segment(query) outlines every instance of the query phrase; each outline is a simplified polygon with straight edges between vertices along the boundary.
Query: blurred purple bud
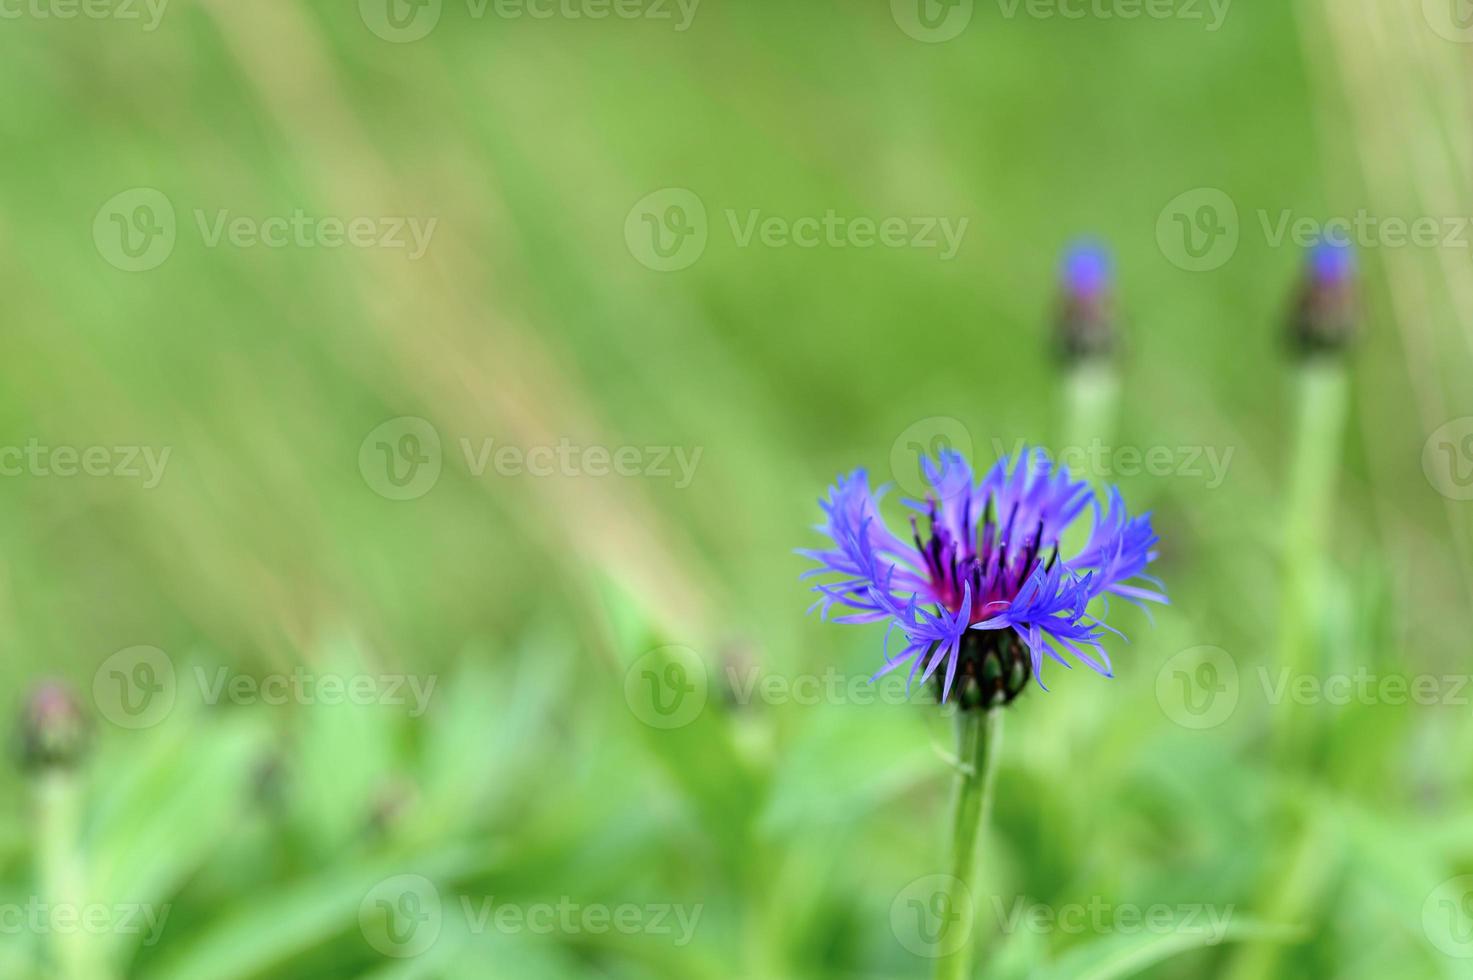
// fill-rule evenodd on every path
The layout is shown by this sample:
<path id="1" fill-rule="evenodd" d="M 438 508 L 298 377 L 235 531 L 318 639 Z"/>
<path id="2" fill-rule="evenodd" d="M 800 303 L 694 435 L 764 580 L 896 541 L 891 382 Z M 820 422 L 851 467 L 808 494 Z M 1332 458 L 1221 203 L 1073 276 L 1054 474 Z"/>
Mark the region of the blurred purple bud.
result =
<path id="1" fill-rule="evenodd" d="M 1292 347 L 1302 358 L 1335 353 L 1346 348 L 1356 335 L 1359 309 L 1355 252 L 1348 242 L 1325 238 L 1306 252 L 1304 269 L 1289 324 L 1289 336 Z"/>
<path id="2" fill-rule="evenodd" d="M 1071 364 L 1109 356 L 1115 348 L 1116 338 L 1112 260 L 1107 249 L 1096 241 L 1080 240 L 1066 249 L 1060 266 L 1059 287 L 1055 328 L 1056 345 L 1063 362 Z"/>
<path id="3" fill-rule="evenodd" d="M 23 768 L 33 772 L 74 767 L 85 751 L 90 736 L 90 724 L 71 688 L 61 681 L 45 681 L 38 686 L 24 704 L 18 727 L 19 756 Z"/>

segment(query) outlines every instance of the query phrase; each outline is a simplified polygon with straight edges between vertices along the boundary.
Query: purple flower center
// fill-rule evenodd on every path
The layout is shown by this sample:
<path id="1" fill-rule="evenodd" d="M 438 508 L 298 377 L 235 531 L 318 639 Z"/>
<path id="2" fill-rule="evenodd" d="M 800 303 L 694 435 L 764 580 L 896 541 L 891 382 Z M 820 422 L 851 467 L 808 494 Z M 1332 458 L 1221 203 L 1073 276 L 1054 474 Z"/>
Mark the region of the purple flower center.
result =
<path id="1" fill-rule="evenodd" d="M 988 619 L 1007 607 L 1017 595 L 1038 561 L 1043 535 L 1042 520 L 1025 533 L 1019 533 L 1016 524 L 1017 508 L 1013 506 L 1005 523 L 1000 526 L 995 516 L 993 502 L 989 497 L 986 512 L 978 528 L 975 539 L 958 537 L 938 519 L 938 505 L 934 499 L 929 500 L 930 537 L 923 543 L 916 522 L 912 518 L 912 530 L 916 546 L 922 557 L 927 575 L 941 604 L 952 613 L 959 613 L 965 595 L 971 595 L 970 626 Z M 963 503 L 961 528 L 971 528 L 971 499 Z M 1056 545 L 1049 565 L 1059 557 Z"/>

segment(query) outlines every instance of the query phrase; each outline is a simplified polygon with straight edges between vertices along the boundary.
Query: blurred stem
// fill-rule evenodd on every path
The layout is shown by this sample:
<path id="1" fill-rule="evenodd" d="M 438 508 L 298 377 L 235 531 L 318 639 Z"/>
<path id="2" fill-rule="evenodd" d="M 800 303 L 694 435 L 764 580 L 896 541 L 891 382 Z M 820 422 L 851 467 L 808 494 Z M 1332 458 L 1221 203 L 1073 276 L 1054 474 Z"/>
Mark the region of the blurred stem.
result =
<path id="1" fill-rule="evenodd" d="M 1064 433 L 1065 439 L 1060 451 L 1072 449 L 1077 452 L 1086 450 L 1097 440 L 1107 443 L 1113 438 L 1117 411 L 1119 384 L 1118 376 L 1113 364 L 1106 362 L 1090 361 L 1069 367 L 1065 376 L 1066 414 Z M 1103 474 L 1090 474 L 1097 477 Z"/>
<path id="2" fill-rule="evenodd" d="M 1288 670 L 1291 679 L 1313 668 L 1316 635 L 1323 608 L 1322 586 L 1328 521 L 1334 506 L 1335 489 L 1348 402 L 1348 384 L 1343 364 L 1336 359 L 1303 363 L 1295 375 L 1297 400 L 1295 430 L 1283 532 L 1284 572 L 1280 609 L 1278 668 Z M 1305 733 L 1296 723 L 1296 711 L 1280 711 L 1279 737 L 1281 756 L 1288 758 L 1303 748 Z"/>
<path id="3" fill-rule="evenodd" d="M 1284 567 L 1278 642 L 1278 669 L 1288 671 L 1289 682 L 1317 667 L 1319 627 L 1323 616 L 1323 581 L 1327 530 L 1332 512 L 1348 402 L 1348 383 L 1344 366 L 1337 358 L 1304 362 L 1296 373 L 1297 407 L 1283 535 Z M 1303 814 L 1292 814 L 1286 845 L 1290 859 L 1274 863 L 1279 875 L 1270 881 L 1260 908 L 1276 923 L 1298 922 L 1317 901 L 1324 877 L 1313 874 L 1323 843 Z M 1306 764 L 1315 733 L 1311 716 L 1290 705 L 1278 705 L 1276 733 L 1279 761 L 1284 768 Z M 1270 940 L 1243 945 L 1228 976 L 1245 979 L 1273 975 L 1282 946 Z"/>
<path id="4" fill-rule="evenodd" d="M 78 915 L 84 903 L 82 893 L 82 872 L 78 850 L 81 811 L 80 786 L 75 772 L 64 768 L 52 768 L 38 773 L 35 783 L 36 798 L 40 897 L 54 911 L 62 907 Z M 84 930 L 49 928 L 48 937 L 57 977 L 67 980 L 98 980 L 100 967 L 89 962 L 88 937 Z"/>
<path id="5" fill-rule="evenodd" d="M 943 915 L 936 945 L 940 949 L 949 951 L 937 960 L 934 976 L 939 980 L 959 980 L 970 976 L 974 948 L 972 932 L 975 925 L 974 898 L 977 892 L 977 845 L 989 815 L 996 764 L 1002 736 L 1002 708 L 957 711 L 958 765 L 953 800 L 953 821 L 950 902 Z"/>
<path id="6" fill-rule="evenodd" d="M 1083 472 L 1074 471 L 1074 476 L 1102 480 L 1110 476 L 1110 465 L 1106 457 L 1097 466 L 1094 461 L 1102 459 L 1092 448 L 1097 445 L 1108 447 L 1115 437 L 1118 404 L 1119 380 L 1114 364 L 1107 360 L 1094 359 L 1071 365 L 1064 373 L 1065 416 L 1062 441 L 1056 459 L 1067 464 L 1082 460 Z M 1083 546 L 1089 534 L 1088 522 L 1081 522 L 1066 531 L 1060 547 L 1066 553 L 1073 553 Z"/>

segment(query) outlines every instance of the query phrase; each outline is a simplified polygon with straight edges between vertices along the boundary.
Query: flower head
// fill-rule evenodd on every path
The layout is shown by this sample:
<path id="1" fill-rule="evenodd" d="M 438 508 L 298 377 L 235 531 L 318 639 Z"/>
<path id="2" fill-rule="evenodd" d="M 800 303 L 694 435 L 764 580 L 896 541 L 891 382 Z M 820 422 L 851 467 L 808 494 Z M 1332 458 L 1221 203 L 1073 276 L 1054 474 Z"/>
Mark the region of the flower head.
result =
<path id="1" fill-rule="evenodd" d="M 1314 245 L 1306 254 L 1304 268 L 1289 326 L 1291 343 L 1302 356 L 1330 354 L 1344 349 L 1354 338 L 1358 313 L 1355 252 L 1347 241 L 1328 238 Z"/>
<path id="2" fill-rule="evenodd" d="M 73 690 L 61 681 L 47 681 L 36 688 L 24 704 L 18 727 L 19 758 L 26 769 L 36 771 L 72 768 L 82 756 L 89 739 L 89 723 Z"/>
<path id="3" fill-rule="evenodd" d="M 1110 255 L 1103 245 L 1086 240 L 1075 243 L 1065 251 L 1059 270 L 1059 296 L 1055 322 L 1056 341 L 1060 355 L 1065 362 L 1072 363 L 1109 356 L 1115 346 L 1116 332 L 1112 265 Z"/>
<path id="4" fill-rule="evenodd" d="M 924 499 L 905 501 L 915 512 L 907 539 L 892 533 L 878 512 L 885 488 L 871 491 L 864 469 L 839 478 L 821 505 L 826 519 L 816 528 L 830 539 L 829 547 L 800 551 L 819 565 L 804 575 L 825 579 L 814 586 L 824 617 L 843 623 L 887 622 L 886 662 L 876 677 L 908 665 L 910 680 L 938 678 L 943 702 L 956 690 L 962 708 L 986 707 L 1015 700 L 1032 676 L 1040 681 L 1045 656 L 1067 667 L 1073 658 L 1110 677 L 1112 667 L 1102 645 L 1106 633 L 1117 633 L 1088 610 L 1098 598 L 1101 612 L 1111 594 L 1131 602 L 1166 602 L 1159 583 L 1145 574 L 1157 541 L 1148 516 L 1131 517 L 1114 487 L 1103 500 L 1040 450 L 1023 451 L 1015 461 L 1003 456 L 979 482 L 960 453 L 947 450 L 921 463 L 929 490 Z M 1092 532 L 1077 553 L 1065 558 L 1059 548 L 1065 530 L 1088 510 L 1093 514 Z M 897 632 L 904 645 L 892 655 L 889 650 Z"/>

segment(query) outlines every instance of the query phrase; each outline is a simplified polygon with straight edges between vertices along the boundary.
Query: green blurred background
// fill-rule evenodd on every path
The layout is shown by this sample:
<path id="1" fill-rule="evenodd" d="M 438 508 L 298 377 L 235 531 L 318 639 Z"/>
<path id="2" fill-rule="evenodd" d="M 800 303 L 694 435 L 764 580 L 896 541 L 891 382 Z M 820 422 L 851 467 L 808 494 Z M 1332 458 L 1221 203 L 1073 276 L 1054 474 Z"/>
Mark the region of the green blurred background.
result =
<path id="1" fill-rule="evenodd" d="M 1473 236 L 1448 237 L 1473 211 L 1469 44 L 1456 2 L 1206 2 L 1051 4 L 713 0 L 524 8 L 462 0 L 126 2 L 26 0 L 0 10 L 4 358 L 0 362 L 0 445 L 51 451 L 0 478 L 0 663 L 14 716 L 46 677 L 69 684 L 91 736 L 66 762 L 7 769 L 0 832 L 0 975 L 20 977 L 925 977 L 933 954 L 911 903 L 945 861 L 949 720 L 925 698 L 868 697 L 884 630 L 820 623 L 798 578 L 826 484 L 856 466 L 905 483 L 909 441 L 959 433 L 981 466 L 1019 442 L 1172 451 L 1169 468 L 1108 467 L 1133 508 L 1155 511 L 1171 606 L 1148 618 L 1122 606 L 1113 680 L 1055 669 L 1010 710 L 976 913 L 979 976 L 1467 976 L 1473 966 L 1473 804 L 1468 769 L 1469 505 Z M 1348 363 L 1348 411 L 1305 423 L 1323 386 L 1285 357 L 1284 326 L 1303 253 L 1274 232 L 1284 215 L 1318 221 L 1359 214 L 1439 223 L 1436 245 L 1361 241 L 1365 333 Z M 1083 233 L 1111 245 L 1124 333 L 1114 404 L 1091 414 L 1050 351 L 1057 259 Z M 737 233 L 753 214 L 783 219 L 840 217 L 968 222 L 954 258 L 935 248 L 772 245 Z M 471 464 L 495 446 L 637 448 L 638 476 L 597 475 L 591 458 L 553 477 Z M 1433 703 L 1273 695 L 1288 669 L 1315 689 L 1330 677 L 1435 678 Z M 292 215 L 368 223 L 373 244 L 263 246 L 250 230 Z M 1225 198 L 1226 243 L 1201 262 L 1172 243 L 1173 216 Z M 669 728 L 649 679 L 692 679 L 695 715 Z M 1227 700 L 1206 728 L 1174 692 L 1180 678 L 1209 680 Z M 356 700 L 260 691 L 301 676 L 364 685 Z M 705 234 L 667 263 L 640 234 L 702 220 Z M 376 240 L 401 217 L 433 230 L 421 257 Z M 106 447 L 95 472 L 68 476 L 55 447 Z M 800 697 L 792 684 L 838 677 L 840 693 Z M 91 927 L 67 927 L 65 911 L 101 909 Z M 222 212 L 244 231 L 214 238 Z"/>

